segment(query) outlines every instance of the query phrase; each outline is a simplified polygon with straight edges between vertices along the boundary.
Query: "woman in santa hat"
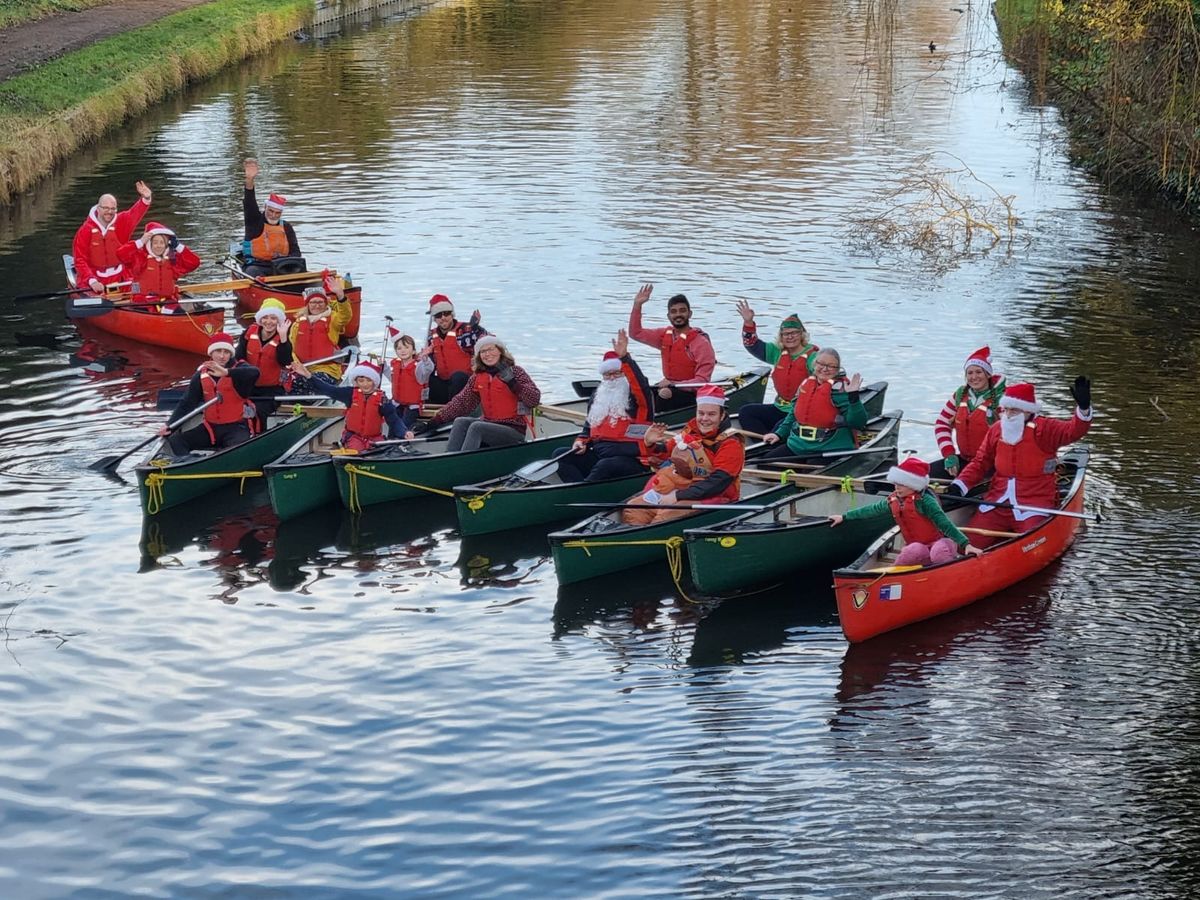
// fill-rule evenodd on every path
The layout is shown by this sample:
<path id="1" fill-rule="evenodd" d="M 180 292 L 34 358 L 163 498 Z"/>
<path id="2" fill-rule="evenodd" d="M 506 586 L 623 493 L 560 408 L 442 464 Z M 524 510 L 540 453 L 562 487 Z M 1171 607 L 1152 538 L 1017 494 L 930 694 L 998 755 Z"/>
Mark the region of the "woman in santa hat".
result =
<path id="1" fill-rule="evenodd" d="M 240 337 L 235 353 L 235 359 L 244 360 L 259 369 L 260 374 L 256 387 L 258 395 L 254 401 L 258 414 L 257 419 L 259 431 L 265 429 L 267 417 L 275 412 L 279 404 L 273 397 L 280 392 L 284 372 L 292 361 L 292 350 L 287 338 L 288 323 L 284 304 L 276 298 L 266 298 L 255 314 L 255 323 L 247 328 Z"/>
<path id="2" fill-rule="evenodd" d="M 956 476 L 962 467 L 974 457 L 988 431 L 998 418 L 999 402 L 1004 393 L 1006 385 L 1004 376 L 993 372 L 989 346 L 984 346 L 972 353 L 964 363 L 965 384 L 958 387 L 943 407 L 934 424 L 934 434 L 942 459 L 934 464 L 930 474 L 934 477 Z"/>
<path id="3" fill-rule="evenodd" d="M 383 425 L 385 421 L 393 438 L 400 438 L 404 433 L 404 427 L 396 407 L 379 388 L 382 381 L 382 368 L 371 361 L 361 361 L 348 372 L 354 387 L 340 387 L 312 377 L 312 373 L 297 359 L 291 365 L 292 370 L 308 380 L 315 391 L 343 404 L 347 407 L 341 442 L 343 448 L 356 452 L 366 451 L 383 439 Z"/>
<path id="4" fill-rule="evenodd" d="M 180 304 L 177 279 L 197 268 L 201 261 L 195 253 L 180 242 L 172 230 L 159 222 L 148 222 L 141 238 L 122 245 L 116 252 L 127 275 L 134 283 L 132 290 L 134 301 L 145 302 L 163 301 L 158 310 L 164 314 L 173 314 L 191 311 L 192 303 Z"/>
<path id="5" fill-rule="evenodd" d="M 895 485 L 893 493 L 886 499 L 867 506 L 852 509 L 845 514 L 830 516 L 830 525 L 835 528 L 844 521 L 891 517 L 900 528 L 905 544 L 895 562 L 897 566 L 923 566 L 951 561 L 961 553 L 978 556 L 983 552 L 970 544 L 967 538 L 944 513 L 938 501 L 929 491 L 930 464 L 917 457 L 909 457 L 889 470 L 885 480 Z"/>
<path id="6" fill-rule="evenodd" d="M 227 333 L 213 334 L 208 347 L 209 359 L 200 365 L 191 379 L 185 396 L 171 416 L 172 421 L 180 421 L 200 405 L 215 400 L 204 409 L 202 425 L 189 430 L 171 432 L 165 424 L 158 433 L 163 436 L 169 435 L 169 449 L 178 457 L 192 450 L 213 448 L 226 449 L 250 438 L 256 410 L 250 399 L 259 376 L 259 369 L 245 362 L 233 360 L 235 349 L 233 340 Z"/>

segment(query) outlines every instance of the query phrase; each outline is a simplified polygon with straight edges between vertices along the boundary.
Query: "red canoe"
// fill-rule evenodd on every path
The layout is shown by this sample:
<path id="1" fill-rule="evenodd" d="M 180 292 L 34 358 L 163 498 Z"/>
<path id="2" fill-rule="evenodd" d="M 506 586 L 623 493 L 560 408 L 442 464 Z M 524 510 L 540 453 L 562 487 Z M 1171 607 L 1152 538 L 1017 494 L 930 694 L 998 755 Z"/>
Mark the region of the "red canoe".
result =
<path id="1" fill-rule="evenodd" d="M 1029 577 L 1063 554 L 1074 538 L 1082 519 L 1065 516 L 1051 516 L 1034 530 L 991 546 L 979 557 L 962 557 L 946 563 L 924 567 L 897 567 L 891 564 L 904 542 L 894 527 L 877 540 L 852 566 L 834 572 L 834 586 L 840 623 L 845 636 L 852 644 L 960 608 Z M 1089 455 L 1085 448 L 1075 448 L 1059 457 L 1060 510 L 1082 514 L 1084 498 L 1084 484 Z M 961 528 L 973 511 L 973 507 L 961 507 L 948 513 Z"/>
<path id="2" fill-rule="evenodd" d="M 91 326 L 109 333 L 152 345 L 180 350 L 205 356 L 212 335 L 224 329 L 225 310 L 220 308 L 207 308 L 187 314 L 164 315 L 152 309 L 126 309 L 89 294 L 82 294 L 66 301 L 67 317 L 77 321 L 86 320 Z"/>
<path id="3" fill-rule="evenodd" d="M 237 318 L 242 325 L 252 324 L 253 314 L 259 309 L 266 298 L 273 297 L 283 302 L 290 318 L 303 307 L 302 290 L 287 290 L 252 285 L 246 288 L 235 290 L 241 312 Z M 360 328 L 361 286 L 351 286 L 346 288 L 345 294 L 351 304 L 352 318 L 344 333 L 347 338 L 355 338 Z"/>

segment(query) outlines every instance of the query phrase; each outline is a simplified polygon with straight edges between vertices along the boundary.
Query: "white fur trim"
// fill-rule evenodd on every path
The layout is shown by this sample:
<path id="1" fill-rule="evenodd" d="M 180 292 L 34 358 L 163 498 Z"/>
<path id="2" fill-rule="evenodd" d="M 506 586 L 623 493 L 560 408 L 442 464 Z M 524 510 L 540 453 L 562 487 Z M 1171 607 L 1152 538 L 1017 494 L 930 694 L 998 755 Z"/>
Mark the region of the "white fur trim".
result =
<path id="1" fill-rule="evenodd" d="M 368 377 L 378 388 L 381 382 L 381 374 L 374 368 L 365 364 L 360 364 L 351 368 L 348 374 L 351 384 L 358 377 Z"/>
<path id="2" fill-rule="evenodd" d="M 225 342 L 216 343 L 210 344 L 207 349 L 208 354 L 211 354 L 215 350 L 223 349 L 233 353 L 237 351 L 233 344 Z"/>
<path id="3" fill-rule="evenodd" d="M 270 317 L 278 319 L 280 329 L 286 325 L 287 319 L 285 311 L 274 307 L 261 307 L 254 315 L 255 321 L 261 326 L 263 318 Z"/>
<path id="4" fill-rule="evenodd" d="M 999 400 L 998 407 L 1002 409 L 1010 408 L 1033 414 L 1037 414 L 1041 409 L 1040 403 L 1030 403 L 1005 395 Z"/>
<path id="5" fill-rule="evenodd" d="M 431 305 L 429 312 L 430 315 L 435 315 L 440 312 L 453 312 L 453 306 L 451 302 L 447 301 L 440 301 Z"/>
<path id="6" fill-rule="evenodd" d="M 621 359 L 606 359 L 601 362 L 598 368 L 600 375 L 620 371 L 622 367 Z"/>
<path id="7" fill-rule="evenodd" d="M 897 466 L 893 466 L 889 470 L 886 477 L 887 481 L 894 484 L 901 485 L 911 488 L 916 491 L 921 491 L 928 487 L 929 483 L 928 477 L 919 477 Z"/>

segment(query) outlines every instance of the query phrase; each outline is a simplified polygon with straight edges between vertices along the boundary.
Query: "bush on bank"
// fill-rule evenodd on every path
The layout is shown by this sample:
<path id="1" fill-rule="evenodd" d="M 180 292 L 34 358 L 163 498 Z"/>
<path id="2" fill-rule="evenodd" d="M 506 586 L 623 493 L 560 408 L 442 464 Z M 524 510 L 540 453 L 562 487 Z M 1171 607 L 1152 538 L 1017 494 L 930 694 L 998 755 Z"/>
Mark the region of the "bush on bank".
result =
<path id="1" fill-rule="evenodd" d="M 0 204 L 5 202 L 40 178 L 52 164 L 176 90 L 271 46 L 310 22 L 315 8 L 312 0 L 218 0 L 170 16 L 63 57 L 0 84 Z"/>
<path id="2" fill-rule="evenodd" d="M 1114 181 L 1164 191 L 1196 210 L 1200 204 L 1200 0 L 997 0 L 994 9 L 1007 54 L 1027 73 L 1039 99 L 1049 99 L 1063 110 L 1081 160 Z"/>

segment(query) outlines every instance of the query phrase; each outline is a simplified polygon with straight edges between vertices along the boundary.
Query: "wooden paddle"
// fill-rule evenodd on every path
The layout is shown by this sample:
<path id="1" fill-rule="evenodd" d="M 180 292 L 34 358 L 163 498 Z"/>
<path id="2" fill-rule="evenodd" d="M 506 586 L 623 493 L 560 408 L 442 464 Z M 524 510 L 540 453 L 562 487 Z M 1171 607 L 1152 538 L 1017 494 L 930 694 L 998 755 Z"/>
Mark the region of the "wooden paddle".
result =
<path id="1" fill-rule="evenodd" d="M 587 417 L 586 413 L 551 405 L 542 405 L 537 409 L 538 414 L 550 419 L 570 422 L 575 423 L 582 423 L 586 421 Z"/>
<path id="2" fill-rule="evenodd" d="M 655 504 L 622 502 L 612 503 L 601 503 L 575 502 L 555 504 L 561 507 L 587 508 L 601 510 L 644 509 L 654 510 L 665 509 L 674 509 L 702 511 L 707 510 L 749 510 L 758 511 L 764 509 L 763 505 L 743 504 L 705 504 L 699 503 L 691 505 L 685 504 Z"/>
<path id="3" fill-rule="evenodd" d="M 1091 519 L 1087 514 L 1064 510 L 1058 510 L 1031 506 L 1023 504 L 1016 504 L 990 501 L 942 492 L 941 496 L 963 503 L 979 506 L 989 506 L 994 508 L 1005 509 L 1034 513 L 1039 515 L 1069 517 L 1087 521 Z M 1098 524 L 1101 520 L 1100 516 L 1096 515 L 1095 520 Z"/>
<path id="4" fill-rule="evenodd" d="M 98 471 L 114 471 L 120 463 L 129 456 L 143 449 L 155 441 L 165 437 L 156 433 L 148 439 L 130 450 L 118 455 L 104 457 L 90 464 L 89 468 Z M 174 433 L 185 422 L 191 419 L 208 407 L 219 401 L 221 397 L 214 398 L 198 406 L 182 418 L 167 425 L 168 434 Z"/>

